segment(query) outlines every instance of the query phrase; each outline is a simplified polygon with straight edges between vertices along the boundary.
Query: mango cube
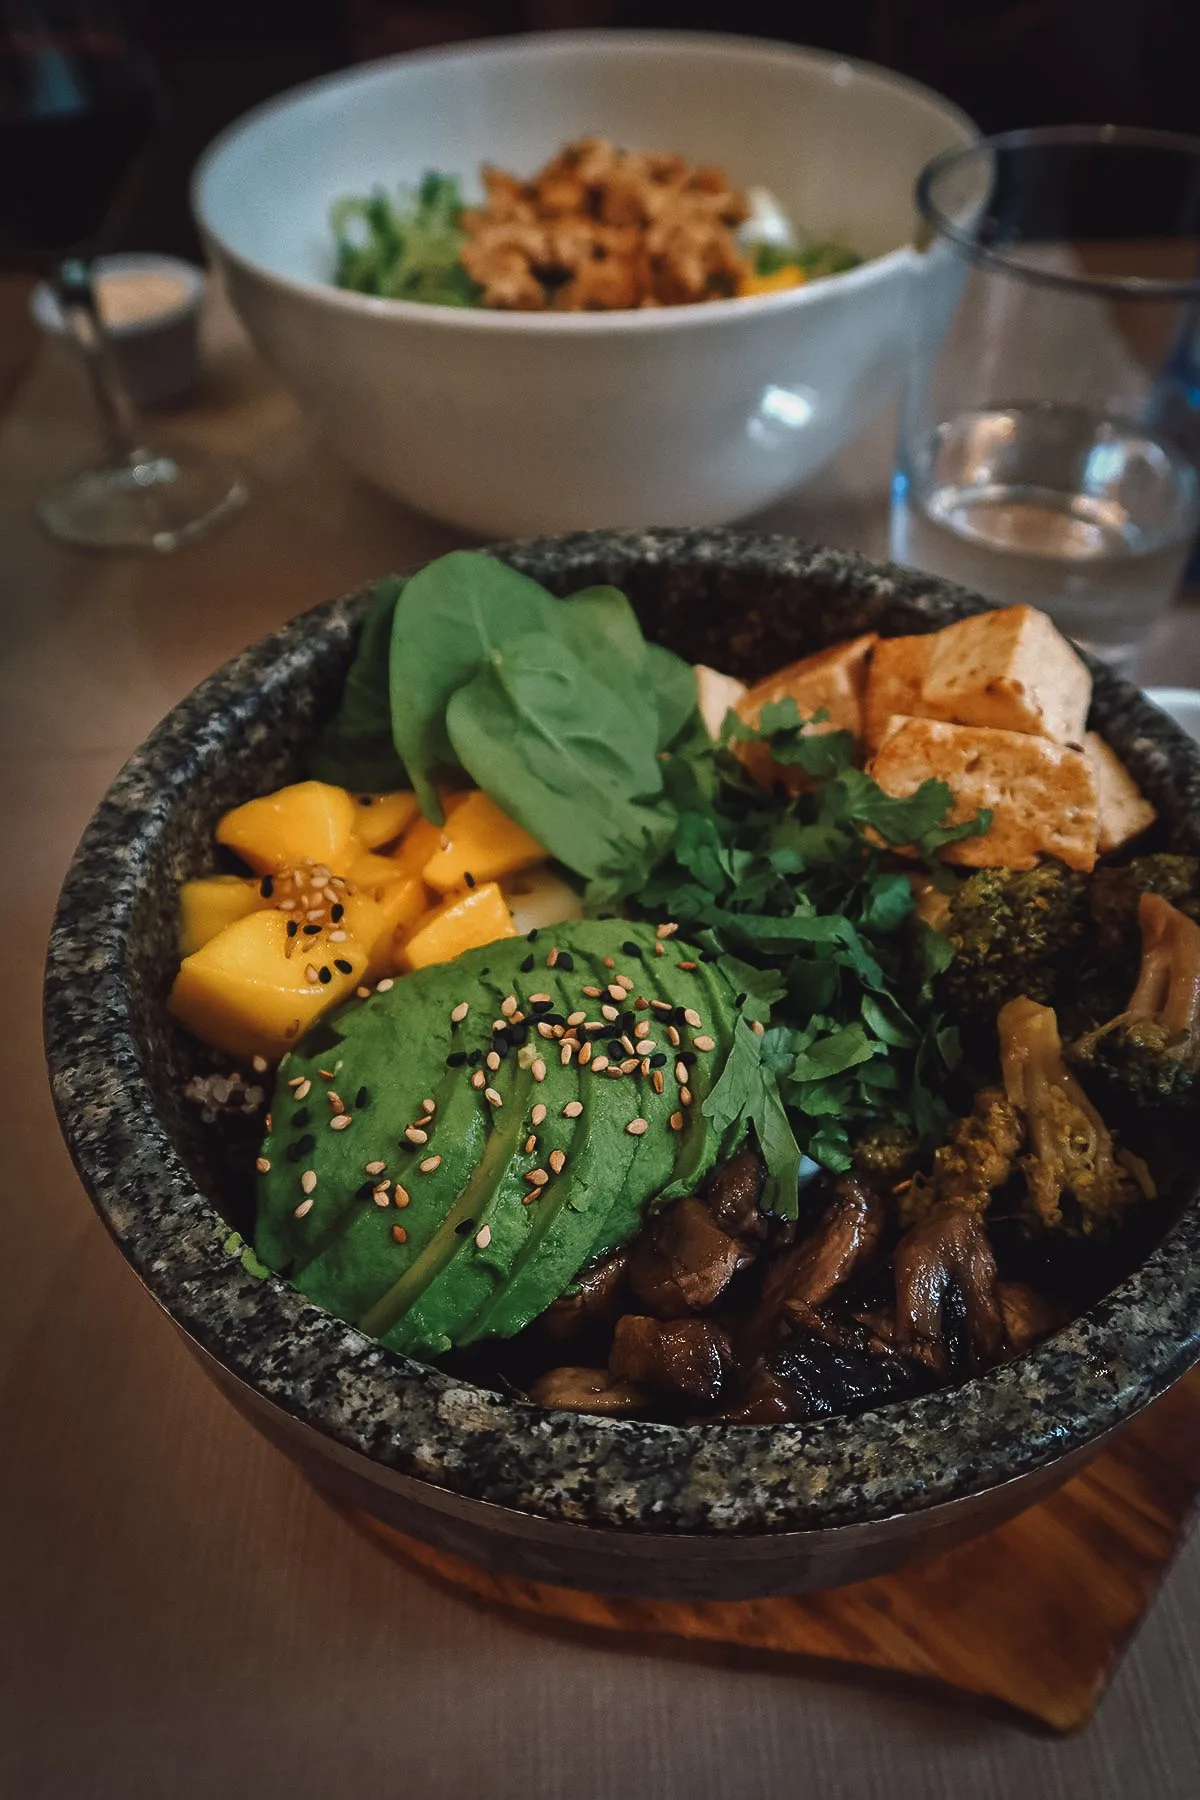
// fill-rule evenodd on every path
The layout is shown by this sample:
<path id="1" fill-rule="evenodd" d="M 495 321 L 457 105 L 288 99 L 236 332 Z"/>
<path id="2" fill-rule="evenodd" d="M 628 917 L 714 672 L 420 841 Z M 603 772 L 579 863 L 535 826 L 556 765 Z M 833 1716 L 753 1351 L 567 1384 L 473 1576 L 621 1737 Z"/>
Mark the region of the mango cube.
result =
<path id="1" fill-rule="evenodd" d="M 374 850 L 400 836 L 417 816 L 419 805 L 416 794 L 410 790 L 389 793 L 352 796 L 355 808 L 354 834 L 366 850 Z"/>
<path id="2" fill-rule="evenodd" d="M 545 850 L 533 837 L 506 815 L 483 790 L 474 790 L 448 816 L 442 829 L 442 842 L 422 867 L 423 880 L 438 893 L 447 894 L 464 888 L 469 874 L 479 886 L 547 859 Z"/>
<path id="3" fill-rule="evenodd" d="M 517 935 L 511 914 L 497 883 L 489 882 L 448 900 L 424 917 L 403 941 L 399 953 L 400 966 L 410 970 L 451 961 L 466 950 Z"/>
<path id="4" fill-rule="evenodd" d="M 347 861 L 346 867 L 340 871 L 354 887 L 364 892 L 374 894 L 380 887 L 407 877 L 394 858 L 363 850 Z"/>
<path id="5" fill-rule="evenodd" d="M 286 916 L 274 907 L 251 913 L 229 925 L 183 961 L 168 1000 L 169 1009 L 180 1022 L 202 1040 L 239 1058 L 260 1055 L 275 1061 L 325 1012 L 348 996 L 365 975 L 367 956 L 353 937 L 331 945 L 325 935 L 307 945 L 288 936 Z"/>
<path id="6" fill-rule="evenodd" d="M 251 867 L 265 874 L 294 867 L 307 859 L 337 871 L 350 853 L 358 808 L 346 790 L 325 783 L 310 780 L 289 786 L 233 809 L 220 820 L 216 832 L 217 841 L 236 851 Z"/>
<path id="7" fill-rule="evenodd" d="M 420 877 L 424 866 L 440 848 L 445 840 L 445 826 L 436 825 L 420 814 L 407 830 L 390 859 L 393 864 L 393 876 L 400 874 Z"/>
<path id="8" fill-rule="evenodd" d="M 251 912 L 271 904 L 262 896 L 258 881 L 235 875 L 216 875 L 183 882 L 180 889 L 179 955 L 189 957 L 227 926 Z"/>
<path id="9" fill-rule="evenodd" d="M 395 971 L 397 961 L 394 943 L 397 932 L 406 932 L 425 913 L 429 898 L 428 891 L 419 877 L 395 877 L 393 871 L 393 879 L 370 894 L 361 891 L 348 896 L 344 902 L 343 927 L 367 955 L 366 980 L 371 981 Z"/>

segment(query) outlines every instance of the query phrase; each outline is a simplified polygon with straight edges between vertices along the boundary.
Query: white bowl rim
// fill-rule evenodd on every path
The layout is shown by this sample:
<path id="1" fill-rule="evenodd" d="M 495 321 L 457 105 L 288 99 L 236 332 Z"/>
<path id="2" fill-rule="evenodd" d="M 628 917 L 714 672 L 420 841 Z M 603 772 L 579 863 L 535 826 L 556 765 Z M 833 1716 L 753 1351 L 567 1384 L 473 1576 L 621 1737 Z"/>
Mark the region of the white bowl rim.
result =
<path id="1" fill-rule="evenodd" d="M 297 297 L 313 299 L 348 314 L 424 324 L 434 329 L 544 335 L 649 332 L 725 324 L 749 315 L 790 310 L 866 285 L 902 267 L 915 254 L 912 244 L 901 246 L 843 272 L 792 289 L 688 305 L 578 313 L 539 313 L 453 307 L 367 295 L 303 277 L 285 275 L 231 248 L 207 217 L 202 193 L 210 172 L 224 152 L 244 131 L 301 99 L 338 86 L 352 86 L 388 68 L 434 62 L 550 57 L 563 49 L 602 50 L 626 56 L 652 49 L 684 48 L 722 60 L 767 60 L 849 71 L 850 79 L 899 90 L 932 106 L 965 132 L 967 144 L 981 140 L 980 128 L 961 108 L 923 83 L 863 59 L 773 39 L 711 32 L 607 29 L 545 32 L 437 46 L 353 65 L 290 88 L 242 114 L 209 144 L 196 164 L 189 186 L 190 208 L 207 245 L 238 270 Z M 913 229 L 918 225 L 914 198 Z"/>

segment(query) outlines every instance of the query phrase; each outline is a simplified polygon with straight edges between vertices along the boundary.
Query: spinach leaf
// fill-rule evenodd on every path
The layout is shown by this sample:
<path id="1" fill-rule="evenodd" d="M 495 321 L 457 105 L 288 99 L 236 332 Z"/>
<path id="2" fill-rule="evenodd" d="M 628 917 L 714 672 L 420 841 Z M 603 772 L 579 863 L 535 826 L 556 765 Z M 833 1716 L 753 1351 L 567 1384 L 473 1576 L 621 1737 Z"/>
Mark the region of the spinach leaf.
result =
<path id="1" fill-rule="evenodd" d="M 425 815 L 439 824 L 443 816 L 434 785 L 435 773 L 459 766 L 446 726 L 446 709 L 455 690 L 470 681 L 481 663 L 516 633 L 550 632 L 558 603 L 540 585 L 490 556 L 459 550 L 430 563 L 407 582 L 395 608 L 390 644 L 389 677 L 392 734 L 397 752 L 407 768 Z M 486 773 L 480 784 L 492 792 Z"/>
<path id="2" fill-rule="evenodd" d="M 601 677 L 608 671 L 615 686 L 623 683 L 642 669 L 647 648 L 636 614 L 625 595 L 613 586 L 593 586 L 574 593 L 559 604 L 554 626 L 578 656 Z"/>
<path id="3" fill-rule="evenodd" d="M 664 750 L 674 743 L 692 722 L 699 719 L 697 680 L 693 667 L 662 646 L 649 643 L 646 647 L 646 673 L 657 708 L 658 718 L 658 749 Z"/>
<path id="4" fill-rule="evenodd" d="M 393 575 L 378 582 L 361 630 L 358 647 L 346 679 L 338 710 L 317 735 L 306 756 L 308 773 L 314 778 L 361 792 L 386 792 L 411 785 L 393 743 L 388 679 L 388 651 L 396 602 L 405 583 Z"/>
<path id="5" fill-rule="evenodd" d="M 570 868 L 589 879 L 662 847 L 673 823 L 668 811 L 645 804 L 661 794 L 661 771 L 653 745 L 639 729 L 638 715 L 559 641 L 539 631 L 509 637 L 449 699 L 445 729 L 457 760 L 499 805 Z"/>

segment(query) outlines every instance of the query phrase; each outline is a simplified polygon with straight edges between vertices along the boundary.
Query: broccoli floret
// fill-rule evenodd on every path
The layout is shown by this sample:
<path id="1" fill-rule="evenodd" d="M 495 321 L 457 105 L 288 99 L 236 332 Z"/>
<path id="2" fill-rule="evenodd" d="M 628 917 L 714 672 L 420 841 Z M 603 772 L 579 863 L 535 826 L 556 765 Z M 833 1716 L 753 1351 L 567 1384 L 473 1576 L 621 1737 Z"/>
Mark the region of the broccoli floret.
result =
<path id="1" fill-rule="evenodd" d="M 888 1186 L 903 1180 L 914 1171 L 920 1152 L 919 1141 L 911 1131 L 893 1121 L 873 1120 L 856 1127 L 853 1132 L 852 1155 L 856 1172 L 866 1179 Z"/>
<path id="2" fill-rule="evenodd" d="M 1192 1115 L 1200 1097 L 1200 926 L 1156 892 L 1142 892 L 1137 908 L 1141 953 L 1137 982 L 1125 1010 L 1074 1045 L 1071 1059 L 1110 1094 L 1127 1102 L 1137 1113 Z"/>
<path id="3" fill-rule="evenodd" d="M 1106 1124 L 1066 1065 L 1055 1011 L 1024 997 L 1008 1002 L 997 1020 L 1006 1097 L 1023 1121 L 1027 1152 L 1018 1160 L 1027 1188 L 1023 1217 L 1033 1227 L 1054 1227 L 1089 1234 L 1110 1225 L 1130 1204 L 1153 1194 L 1153 1184 L 1141 1161 L 1117 1150 Z"/>
<path id="4" fill-rule="evenodd" d="M 1087 918 L 1087 878 L 1055 862 L 1045 862 L 1030 870 L 984 869 L 965 880 L 952 897 L 943 930 L 954 948 L 954 957 L 939 978 L 939 998 L 948 1011 L 967 1025 L 990 1023 L 1004 1003 L 1021 995 L 1046 1004 L 1055 998 L 1062 974 L 1081 942 Z"/>
<path id="5" fill-rule="evenodd" d="M 1200 915 L 1200 858 L 1176 854 L 1160 853 L 1137 858 L 1120 867 L 1101 867 L 1093 873 L 1089 893 L 1095 953 L 1100 963 L 1116 970 L 1125 983 L 1132 982 L 1140 954 L 1139 903 L 1143 893 L 1155 893 L 1193 917 Z"/>
<path id="6" fill-rule="evenodd" d="M 994 1194 L 1010 1178 L 1023 1140 L 1023 1125 L 1003 1092 L 997 1088 L 985 1088 L 976 1093 L 971 1114 L 954 1122 L 944 1143 L 936 1150 L 929 1179 L 915 1178 L 901 1195 L 899 1209 L 902 1223 L 910 1224 L 924 1218 L 934 1209 L 948 1204 L 982 1218 Z"/>

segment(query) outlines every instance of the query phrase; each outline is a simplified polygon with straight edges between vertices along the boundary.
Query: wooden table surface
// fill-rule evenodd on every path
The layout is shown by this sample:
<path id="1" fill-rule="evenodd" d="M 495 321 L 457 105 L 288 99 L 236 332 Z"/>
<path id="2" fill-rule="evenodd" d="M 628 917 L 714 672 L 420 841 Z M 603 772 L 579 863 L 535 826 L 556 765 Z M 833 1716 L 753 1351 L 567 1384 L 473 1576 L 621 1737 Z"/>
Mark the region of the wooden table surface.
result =
<path id="1" fill-rule="evenodd" d="M 104 1238 L 58 1140 L 42 1071 L 38 1017 L 41 955 L 57 888 L 76 839 L 106 783 L 155 721 L 206 672 L 294 612 L 383 571 L 449 548 L 453 534 L 375 495 L 344 473 L 246 348 L 219 303 L 208 320 L 211 380 L 203 398 L 169 422 L 179 436 L 237 454 L 253 485 L 253 505 L 227 534 L 166 560 L 75 554 L 42 538 L 30 514 L 38 484 L 84 452 L 90 420 L 80 378 L 57 346 L 42 348 L 22 369 L 9 332 L 0 393 L 0 832 L 5 942 L 0 1270 L 0 1795 L 17 1800 L 281 1800 L 562 1796 L 732 1800 L 800 1794 L 837 1800 L 1194 1800 L 1200 1788 L 1200 1543 L 1184 1554 L 1091 1729 L 1071 1742 L 1044 1742 L 997 1721 L 885 1688 L 532 1631 L 439 1589 L 385 1557 L 315 1496 L 215 1393 Z M 771 525 L 881 551 L 887 436 L 877 433 Z M 1151 678 L 1200 684 L 1200 614 L 1179 611 L 1158 639 L 1148 668 Z"/>

